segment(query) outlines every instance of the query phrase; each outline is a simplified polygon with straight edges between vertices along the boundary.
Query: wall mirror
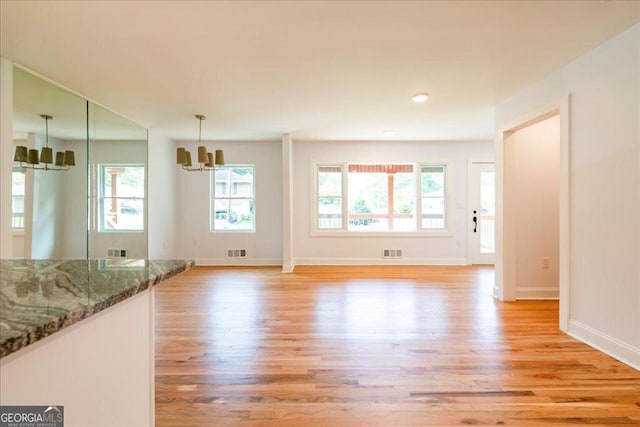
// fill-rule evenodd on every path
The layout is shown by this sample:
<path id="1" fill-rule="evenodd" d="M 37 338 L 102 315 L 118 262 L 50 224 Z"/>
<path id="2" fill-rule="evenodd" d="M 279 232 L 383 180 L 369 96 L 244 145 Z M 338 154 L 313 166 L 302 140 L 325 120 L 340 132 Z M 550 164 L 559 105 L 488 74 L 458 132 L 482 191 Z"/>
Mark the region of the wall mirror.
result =
<path id="1" fill-rule="evenodd" d="M 90 179 L 89 218 L 90 222 L 89 247 L 89 258 L 147 258 L 147 211 L 146 207 L 147 169 L 147 130 L 125 118 L 101 106 L 89 102 L 89 169 Z"/>
<path id="2" fill-rule="evenodd" d="M 85 258 L 87 254 L 87 167 L 86 160 L 87 132 L 86 128 L 87 106 L 86 100 L 14 66 L 13 80 L 14 86 L 13 100 L 14 104 L 13 127 L 14 146 L 24 146 L 30 150 L 35 149 L 40 154 L 47 143 L 54 153 L 61 151 L 73 151 L 76 164 L 65 171 L 36 169 L 30 167 L 44 167 L 44 163 L 22 168 L 14 161 L 12 172 L 12 219 L 13 257 L 18 258 L 37 259 L 60 258 Z M 43 119 L 41 115 L 51 116 L 50 120 Z"/>
<path id="3" fill-rule="evenodd" d="M 13 131 L 14 147 L 25 147 L 22 158 L 18 148 L 12 170 L 12 254 L 15 259 L 147 258 L 147 211 L 146 206 L 147 130 L 115 113 L 34 75 L 19 67 L 13 67 Z M 47 159 L 46 153 L 50 147 L 51 158 Z"/>

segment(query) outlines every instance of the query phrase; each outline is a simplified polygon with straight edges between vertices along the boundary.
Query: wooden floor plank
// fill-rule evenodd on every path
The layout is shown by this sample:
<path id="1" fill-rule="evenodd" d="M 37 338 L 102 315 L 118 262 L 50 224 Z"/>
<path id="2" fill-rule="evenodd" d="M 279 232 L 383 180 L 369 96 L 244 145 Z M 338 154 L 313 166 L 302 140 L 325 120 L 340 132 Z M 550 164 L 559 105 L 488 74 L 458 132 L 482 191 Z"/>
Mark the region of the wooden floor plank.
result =
<path id="1" fill-rule="evenodd" d="M 558 330 L 558 303 L 554 301 L 499 302 L 490 297 L 494 279 L 491 267 L 411 266 L 342 266 L 338 267 L 299 267 L 294 274 L 282 274 L 279 268 L 196 268 L 156 286 L 156 426 L 236 425 L 255 426 L 467 425 L 472 424 L 540 425 L 640 425 L 640 373 Z"/>

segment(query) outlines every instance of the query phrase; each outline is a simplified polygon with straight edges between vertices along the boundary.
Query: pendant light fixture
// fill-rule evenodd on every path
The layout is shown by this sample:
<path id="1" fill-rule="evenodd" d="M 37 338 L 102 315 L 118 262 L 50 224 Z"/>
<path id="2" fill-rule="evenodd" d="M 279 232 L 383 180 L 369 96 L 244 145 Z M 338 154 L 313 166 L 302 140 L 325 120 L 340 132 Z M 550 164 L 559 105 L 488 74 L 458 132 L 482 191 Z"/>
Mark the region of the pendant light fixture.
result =
<path id="1" fill-rule="evenodd" d="M 207 151 L 206 147 L 201 144 L 201 135 L 202 121 L 207 118 L 203 115 L 198 114 L 194 116 L 199 120 L 198 147 L 198 166 L 193 166 L 190 152 L 184 148 L 181 147 L 177 148 L 177 162 L 185 171 L 206 171 L 213 170 L 217 167 L 225 165 L 223 150 L 215 150 L 215 158 L 213 153 Z"/>
<path id="2" fill-rule="evenodd" d="M 45 120 L 45 145 L 39 154 L 37 149 L 29 149 L 25 146 L 17 146 L 14 155 L 14 162 L 18 162 L 20 167 L 27 169 L 43 170 L 48 171 L 68 171 L 71 166 L 75 166 L 75 157 L 74 152 L 69 150 L 56 152 L 55 164 L 53 160 L 53 152 L 48 143 L 48 121 L 53 119 L 51 115 L 41 114 L 40 117 Z"/>

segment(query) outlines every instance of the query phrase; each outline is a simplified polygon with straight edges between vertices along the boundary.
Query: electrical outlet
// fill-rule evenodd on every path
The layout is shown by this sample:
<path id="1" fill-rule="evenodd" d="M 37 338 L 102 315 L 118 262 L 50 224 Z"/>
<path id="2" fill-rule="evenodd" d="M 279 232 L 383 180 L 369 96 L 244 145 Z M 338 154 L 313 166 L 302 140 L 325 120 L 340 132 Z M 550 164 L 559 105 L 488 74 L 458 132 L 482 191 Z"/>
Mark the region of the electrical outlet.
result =
<path id="1" fill-rule="evenodd" d="M 543 259 L 543 263 L 542 268 L 545 269 L 549 269 L 549 259 L 548 257 L 544 257 Z"/>

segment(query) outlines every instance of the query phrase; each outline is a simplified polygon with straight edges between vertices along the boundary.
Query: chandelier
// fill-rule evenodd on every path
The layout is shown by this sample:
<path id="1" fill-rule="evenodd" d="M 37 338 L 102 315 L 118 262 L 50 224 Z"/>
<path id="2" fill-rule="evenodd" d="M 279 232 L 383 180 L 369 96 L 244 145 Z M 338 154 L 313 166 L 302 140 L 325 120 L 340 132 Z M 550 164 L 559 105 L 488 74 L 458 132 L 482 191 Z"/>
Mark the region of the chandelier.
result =
<path id="1" fill-rule="evenodd" d="M 199 120 L 198 146 L 197 150 L 198 156 L 198 166 L 193 166 L 192 162 L 191 153 L 186 149 L 181 147 L 177 148 L 177 162 L 185 171 L 206 171 L 213 170 L 217 167 L 225 165 L 223 150 L 215 150 L 215 158 L 213 153 L 207 151 L 207 148 L 201 144 L 201 135 L 202 121 L 207 118 L 203 115 L 198 114 L 194 116 Z"/>
<path id="2" fill-rule="evenodd" d="M 45 120 L 45 145 L 39 154 L 37 149 L 29 149 L 25 146 L 16 146 L 14 157 L 14 162 L 18 162 L 20 167 L 27 169 L 32 169 L 50 171 L 65 171 L 69 170 L 71 166 L 75 166 L 75 157 L 74 152 L 69 150 L 56 152 L 55 163 L 53 161 L 53 151 L 48 144 L 48 121 L 53 119 L 51 115 L 41 114 L 40 117 Z"/>

